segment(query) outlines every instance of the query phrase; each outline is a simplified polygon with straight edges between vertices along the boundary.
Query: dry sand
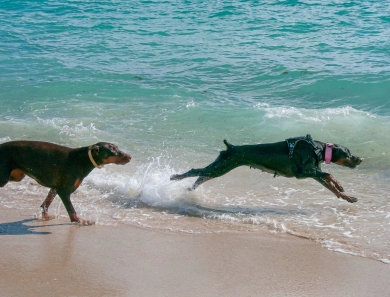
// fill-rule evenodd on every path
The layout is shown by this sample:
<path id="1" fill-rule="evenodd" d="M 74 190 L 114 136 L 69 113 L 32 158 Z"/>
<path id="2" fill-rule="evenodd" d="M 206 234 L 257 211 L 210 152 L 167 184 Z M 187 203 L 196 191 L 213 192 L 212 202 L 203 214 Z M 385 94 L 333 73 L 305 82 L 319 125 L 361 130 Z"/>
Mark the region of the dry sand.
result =
<path id="1" fill-rule="evenodd" d="M 228 296 L 390 296 L 390 265 L 368 259 L 329 251 L 314 242 L 285 235 L 273 235 L 253 233 L 227 234 L 187 234 L 145 229 L 127 225 L 78 227 L 61 218 L 48 222 L 41 222 L 24 213 L 0 207 L 0 296 L 7 296 Z"/>

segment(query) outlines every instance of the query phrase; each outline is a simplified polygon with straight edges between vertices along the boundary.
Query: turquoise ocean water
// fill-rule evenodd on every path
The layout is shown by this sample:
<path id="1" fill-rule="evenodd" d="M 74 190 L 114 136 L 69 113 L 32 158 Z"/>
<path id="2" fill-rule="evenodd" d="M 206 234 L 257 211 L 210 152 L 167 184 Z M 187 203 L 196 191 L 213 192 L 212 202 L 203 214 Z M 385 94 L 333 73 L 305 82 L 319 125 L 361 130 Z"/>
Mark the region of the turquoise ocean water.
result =
<path id="1" fill-rule="evenodd" d="M 31 1 L 1 0 L 0 5 L 0 142 L 19 139 L 45 140 L 73 147 L 84 146 L 100 141 L 114 142 L 134 158 L 127 166 L 107 166 L 101 170 L 94 170 L 71 198 L 80 216 L 104 225 L 133 224 L 156 229 L 168 229 L 174 232 L 252 232 L 285 233 L 317 241 L 328 249 L 375 259 L 390 264 L 390 5 L 385 1 L 129 1 L 122 0 L 101 1 Z M 354 170 L 323 164 L 323 170 L 332 174 L 342 183 L 347 193 L 358 198 L 358 203 L 352 204 L 339 200 L 315 181 L 281 178 L 247 168 L 239 168 L 190 192 L 185 190 L 195 180 L 169 181 L 170 175 L 210 164 L 224 147 L 223 138 L 236 145 L 272 142 L 310 133 L 317 140 L 343 144 L 365 161 Z M 31 216 L 39 216 L 39 205 L 49 191 L 27 178 L 20 183 L 10 183 L 0 190 L 0 205 L 20 210 Z M 58 197 L 50 211 L 65 220 L 67 215 Z"/>

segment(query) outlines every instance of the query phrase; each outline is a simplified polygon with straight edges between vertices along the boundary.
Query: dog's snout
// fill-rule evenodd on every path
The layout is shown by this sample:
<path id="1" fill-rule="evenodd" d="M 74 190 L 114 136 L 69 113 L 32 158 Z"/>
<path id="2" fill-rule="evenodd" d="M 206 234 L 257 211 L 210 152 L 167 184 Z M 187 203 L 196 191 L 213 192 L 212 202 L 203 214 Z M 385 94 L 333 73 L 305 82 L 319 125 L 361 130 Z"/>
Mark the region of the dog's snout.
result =
<path id="1" fill-rule="evenodd" d="M 362 163 L 363 159 L 359 157 L 355 156 L 352 157 L 354 158 L 352 158 L 354 162 L 356 162 L 358 165 Z"/>
<path id="2" fill-rule="evenodd" d="M 126 163 L 130 162 L 131 158 L 132 158 L 130 154 L 125 153 L 121 153 L 123 154 L 123 158 L 126 162 Z"/>

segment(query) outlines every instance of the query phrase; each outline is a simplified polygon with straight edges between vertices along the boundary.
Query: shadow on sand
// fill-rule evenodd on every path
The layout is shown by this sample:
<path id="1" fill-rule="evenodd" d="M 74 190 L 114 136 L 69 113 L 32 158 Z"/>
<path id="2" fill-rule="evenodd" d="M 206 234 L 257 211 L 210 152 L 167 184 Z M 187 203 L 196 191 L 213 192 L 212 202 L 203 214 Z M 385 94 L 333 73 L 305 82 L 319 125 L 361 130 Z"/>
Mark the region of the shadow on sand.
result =
<path id="1" fill-rule="evenodd" d="M 245 207 L 243 206 L 229 205 L 227 206 L 221 205 L 213 207 L 204 206 L 199 203 L 184 199 L 182 200 L 177 200 L 173 203 L 168 203 L 160 205 L 156 203 L 152 205 L 143 202 L 139 196 L 136 196 L 131 198 L 123 197 L 109 197 L 109 200 L 123 208 L 136 208 L 140 209 L 144 208 L 151 209 L 158 212 L 162 212 L 170 214 L 176 214 L 190 217 L 205 218 L 214 218 L 226 214 L 238 216 L 245 215 L 251 216 L 258 215 L 267 215 L 271 214 L 281 216 L 309 215 L 308 211 L 297 209 L 288 209 L 281 207 L 276 207 L 250 206 Z"/>
<path id="2" fill-rule="evenodd" d="M 51 232 L 42 231 L 35 231 L 35 229 L 43 227 L 64 225 L 63 224 L 45 225 L 28 225 L 25 223 L 34 222 L 38 222 L 37 219 L 27 219 L 23 220 L 14 222 L 0 223 L 0 236 L 3 235 L 28 235 L 32 234 L 37 235 L 44 235 L 51 234 Z"/>

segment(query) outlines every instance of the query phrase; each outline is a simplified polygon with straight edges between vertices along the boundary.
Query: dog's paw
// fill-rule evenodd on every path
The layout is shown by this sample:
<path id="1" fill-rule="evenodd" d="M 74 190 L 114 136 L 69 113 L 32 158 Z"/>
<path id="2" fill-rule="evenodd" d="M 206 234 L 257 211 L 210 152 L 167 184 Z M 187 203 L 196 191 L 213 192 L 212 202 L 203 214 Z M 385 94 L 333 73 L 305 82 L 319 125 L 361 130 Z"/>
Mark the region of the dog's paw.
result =
<path id="1" fill-rule="evenodd" d="M 80 226 L 90 226 L 95 224 L 95 223 L 94 221 L 86 220 L 82 220 L 77 224 Z"/>
<path id="2" fill-rule="evenodd" d="M 47 214 L 42 214 L 42 217 L 38 219 L 41 221 L 47 221 L 52 220 L 56 218 L 56 216 Z"/>
<path id="3" fill-rule="evenodd" d="M 95 222 L 93 221 L 81 219 L 77 220 L 79 221 L 75 221 L 71 222 L 78 225 L 76 226 L 90 226 L 95 224 Z"/>
<path id="4" fill-rule="evenodd" d="M 173 174 L 175 175 L 171 175 L 170 180 L 180 180 L 184 178 L 184 177 L 178 174 Z"/>
<path id="5" fill-rule="evenodd" d="M 354 203 L 358 201 L 358 199 L 354 197 L 348 196 L 345 194 L 341 193 L 340 196 L 341 198 L 351 203 Z"/>

